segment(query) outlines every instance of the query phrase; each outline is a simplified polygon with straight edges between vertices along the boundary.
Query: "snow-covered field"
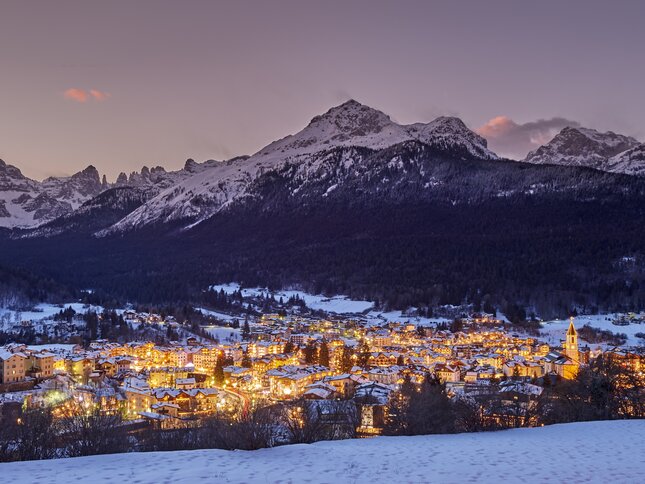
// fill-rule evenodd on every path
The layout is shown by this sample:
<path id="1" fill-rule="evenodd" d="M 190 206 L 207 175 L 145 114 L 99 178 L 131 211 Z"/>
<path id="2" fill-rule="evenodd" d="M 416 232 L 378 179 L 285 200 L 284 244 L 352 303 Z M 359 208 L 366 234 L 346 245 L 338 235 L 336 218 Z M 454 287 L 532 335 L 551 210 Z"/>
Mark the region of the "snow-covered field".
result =
<path id="1" fill-rule="evenodd" d="M 23 320 L 39 320 L 51 317 L 58 313 L 62 310 L 71 307 L 78 313 L 83 313 L 91 310 L 98 311 L 102 311 L 103 307 L 74 302 L 72 303 L 67 303 L 59 305 L 44 303 L 38 304 L 33 310 L 20 312 L 2 308 L 0 308 L 0 314 L 4 314 L 9 313 L 13 315 L 17 313 L 20 315 Z"/>
<path id="2" fill-rule="evenodd" d="M 600 315 L 588 315 L 578 316 L 574 318 L 574 326 L 579 329 L 586 324 L 594 328 L 610 331 L 614 333 L 621 333 L 627 336 L 627 340 L 626 345 L 630 346 L 641 345 L 645 343 L 645 341 L 636 337 L 635 333 L 645 333 L 645 324 L 639 324 L 633 323 L 626 326 L 618 326 L 611 323 L 619 314 L 602 314 Z M 569 325 L 569 319 L 542 322 L 541 339 L 553 345 L 557 345 L 564 336 Z"/>
<path id="3" fill-rule="evenodd" d="M 645 483 L 645 420 L 566 424 L 532 429 L 521 429 L 488 433 L 407 437 L 381 437 L 372 439 L 323 442 L 310 445 L 293 445 L 255 451 L 233 451 L 207 450 L 158 453 L 132 453 L 46 461 L 0 464 L 0 473 L 8 477 L 12 483 L 69 483 L 73 482 L 102 483 L 125 482 L 150 483 L 218 482 L 227 483 L 423 483 L 454 483 L 479 482 L 486 483 L 587 482 Z"/>
<path id="4" fill-rule="evenodd" d="M 199 311 L 205 315 L 211 316 L 218 319 L 223 321 L 227 321 L 231 322 L 236 319 L 239 321 L 244 318 L 232 316 L 228 314 L 199 307 L 197 307 L 194 309 Z"/>
<path id="5" fill-rule="evenodd" d="M 215 326 L 202 326 L 202 328 L 210 334 L 213 338 L 217 338 L 221 342 L 228 342 L 241 341 L 242 337 L 241 330 L 236 328 Z"/>
<path id="6" fill-rule="evenodd" d="M 103 311 L 103 307 L 84 304 L 82 303 L 73 302 L 59 305 L 44 303 L 38 304 L 32 311 L 16 311 L 4 308 L 0 308 L 0 321 L 4 321 L 10 323 L 29 320 L 34 321 L 39 321 L 51 318 L 62 310 L 70 307 L 78 313 L 84 313 L 88 311 L 94 311 L 99 312 Z"/>
<path id="7" fill-rule="evenodd" d="M 348 297 L 342 295 L 330 297 L 309 294 L 305 292 L 293 290 L 282 290 L 272 293 L 277 301 L 281 296 L 285 301 L 292 297 L 298 296 L 303 300 L 308 308 L 338 314 L 361 313 L 372 308 L 374 304 L 369 301 L 362 301 L 352 300 Z M 226 294 L 231 294 L 240 289 L 239 284 L 233 283 L 210 286 L 211 290 L 218 291 L 223 290 Z M 246 288 L 241 290 L 243 297 L 253 297 L 270 293 L 266 288 Z"/>
<path id="8" fill-rule="evenodd" d="M 449 323 L 453 320 L 438 317 L 436 318 L 430 318 L 406 315 L 401 311 L 393 311 L 385 312 L 374 310 L 367 312 L 367 319 L 371 324 L 382 325 L 391 322 L 396 322 L 413 324 L 416 326 L 432 327 L 440 323 Z"/>
<path id="9" fill-rule="evenodd" d="M 318 310 L 339 315 L 354 315 L 359 314 L 371 324 L 382 325 L 391 322 L 411 323 L 420 326 L 433 326 L 442 322 L 451 322 L 444 318 L 428 318 L 405 315 L 402 311 L 393 311 L 385 312 L 374 309 L 374 302 L 359 300 L 353 300 L 347 296 L 339 295 L 330 297 L 310 294 L 302 291 L 292 290 L 282 290 L 272 294 L 278 300 L 281 296 L 285 301 L 292 297 L 297 296 L 304 301 L 306 306 L 313 310 Z M 222 290 L 229 295 L 241 289 L 238 283 L 229 283 L 210 286 L 211 290 L 218 291 Z M 255 297 L 270 292 L 264 288 L 246 288 L 241 290 L 243 297 Z M 208 313 L 207 309 L 201 311 Z"/>

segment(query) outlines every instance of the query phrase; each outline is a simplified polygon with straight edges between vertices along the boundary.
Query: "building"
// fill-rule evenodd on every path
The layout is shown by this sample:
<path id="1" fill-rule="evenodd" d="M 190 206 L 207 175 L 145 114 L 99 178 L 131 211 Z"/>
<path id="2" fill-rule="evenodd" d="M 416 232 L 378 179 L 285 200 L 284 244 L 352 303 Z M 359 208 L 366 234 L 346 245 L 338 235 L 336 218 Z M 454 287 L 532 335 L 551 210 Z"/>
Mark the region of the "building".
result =
<path id="1" fill-rule="evenodd" d="M 577 331 L 574 326 L 573 319 L 571 317 L 569 327 L 566 334 L 566 339 L 563 344 L 563 354 L 574 362 L 580 364 L 580 357 L 578 343 L 578 336 Z"/>
<path id="2" fill-rule="evenodd" d="M 26 375 L 26 356 L 20 352 L 12 353 L 4 349 L 0 349 L 0 382 L 2 384 L 19 382 L 24 380 Z"/>
<path id="3" fill-rule="evenodd" d="M 53 377 L 55 355 L 48 352 L 40 352 L 36 353 L 32 352 L 27 359 L 28 371 L 31 376 L 44 379 Z"/>

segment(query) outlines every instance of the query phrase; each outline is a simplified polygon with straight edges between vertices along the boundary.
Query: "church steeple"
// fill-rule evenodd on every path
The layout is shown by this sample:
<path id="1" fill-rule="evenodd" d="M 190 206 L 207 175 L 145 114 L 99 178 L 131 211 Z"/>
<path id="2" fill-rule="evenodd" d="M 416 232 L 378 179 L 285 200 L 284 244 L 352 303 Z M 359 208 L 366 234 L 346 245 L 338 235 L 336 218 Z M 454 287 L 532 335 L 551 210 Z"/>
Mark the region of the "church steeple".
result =
<path id="1" fill-rule="evenodd" d="M 566 333 L 566 340 L 564 344 L 564 354 L 575 362 L 579 362 L 578 335 L 574 325 L 574 319 L 575 318 L 571 317 L 569 327 Z"/>

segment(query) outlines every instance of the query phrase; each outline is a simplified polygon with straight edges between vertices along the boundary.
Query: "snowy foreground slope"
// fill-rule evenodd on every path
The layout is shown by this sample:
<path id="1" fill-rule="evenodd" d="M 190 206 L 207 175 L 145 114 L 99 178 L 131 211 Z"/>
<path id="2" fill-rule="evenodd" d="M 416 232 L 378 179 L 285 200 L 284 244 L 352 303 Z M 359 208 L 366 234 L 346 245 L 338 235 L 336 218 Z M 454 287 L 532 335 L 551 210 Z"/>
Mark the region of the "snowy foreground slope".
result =
<path id="1" fill-rule="evenodd" d="M 311 445 L 293 445 L 255 451 L 233 451 L 209 450 L 156 453 L 137 453 L 21 463 L 0 464 L 0 474 L 11 477 L 11 483 L 130 482 L 146 483 L 179 482 L 292 483 L 315 482 L 327 483 L 426 482 L 454 483 L 473 482 L 509 483 L 560 482 L 594 482 L 645 483 L 645 420 L 566 424 L 534 429 L 522 429 L 489 433 L 410 437 L 380 437 L 375 439 L 322 442 Z"/>

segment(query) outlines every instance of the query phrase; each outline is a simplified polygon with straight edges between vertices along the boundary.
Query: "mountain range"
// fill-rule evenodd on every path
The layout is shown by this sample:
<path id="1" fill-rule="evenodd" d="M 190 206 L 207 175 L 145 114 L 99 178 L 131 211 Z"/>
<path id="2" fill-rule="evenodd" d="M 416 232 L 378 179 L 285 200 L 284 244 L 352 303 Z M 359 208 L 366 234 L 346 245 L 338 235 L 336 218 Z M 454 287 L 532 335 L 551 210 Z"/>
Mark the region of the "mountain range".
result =
<path id="1" fill-rule="evenodd" d="M 363 148 L 375 153 L 396 145 L 416 142 L 428 149 L 461 152 L 463 156 L 486 160 L 502 159 L 487 148 L 486 140 L 467 128 L 460 119 L 452 117 L 440 117 L 431 122 L 406 125 L 397 124 L 382 112 L 351 100 L 316 117 L 301 131 L 272 143 L 251 156 L 245 156 L 222 162 L 213 160 L 198 164 L 190 158 L 181 170 L 167 171 L 162 167 L 143 167 L 140 172 L 120 173 L 115 183 L 110 183 L 92 166 L 70 177 L 52 178 L 39 182 L 23 176 L 19 169 L 0 161 L 0 227 L 24 229 L 42 226 L 58 218 L 55 232 L 43 227 L 32 234 L 39 236 L 64 230 L 64 220 L 76 219 L 110 197 L 89 201 L 107 190 L 128 187 L 142 204 L 113 223 L 96 233 L 101 236 L 129 231 L 152 225 L 185 222 L 185 226 L 197 224 L 229 206 L 255 196 L 250 190 L 263 174 L 289 166 L 296 167 L 297 172 L 291 189 L 294 195 L 306 189 L 313 173 L 330 179 L 326 190 L 334 190 L 339 187 L 328 173 L 318 173 L 333 150 L 345 150 L 345 168 L 356 161 L 357 154 L 349 151 Z M 634 175 L 645 175 L 645 145 L 630 137 L 609 132 L 601 133 L 592 129 L 566 127 L 548 143 L 527 155 L 523 161 L 528 163 L 588 167 L 604 171 Z M 437 180 L 428 180 L 429 186 L 434 186 Z M 84 202 L 89 202 L 89 207 L 80 208 Z"/>
<path id="2" fill-rule="evenodd" d="M 225 161 L 187 162 L 183 169 L 169 173 L 160 167 L 120 175 L 115 183 L 108 183 L 92 166 L 71 177 L 36 182 L 23 176 L 17 168 L 0 163 L 0 221 L 12 230 L 0 231 L 0 264 L 17 264 L 80 287 L 97 287 L 126 298 L 152 299 L 187 298 L 219 279 L 271 285 L 308 284 L 314 292 L 338 292 L 385 301 L 394 306 L 455 303 L 490 297 L 507 304 L 516 301 L 544 310 L 563 310 L 574 299 L 584 305 L 645 305 L 645 176 L 645 147 L 632 137 L 580 128 L 567 128 L 521 161 L 506 160 L 488 149 L 486 140 L 466 127 L 457 117 L 440 117 L 429 123 L 398 124 L 382 112 L 350 100 L 312 119 L 303 130 L 274 142 L 254 154 Z"/>

